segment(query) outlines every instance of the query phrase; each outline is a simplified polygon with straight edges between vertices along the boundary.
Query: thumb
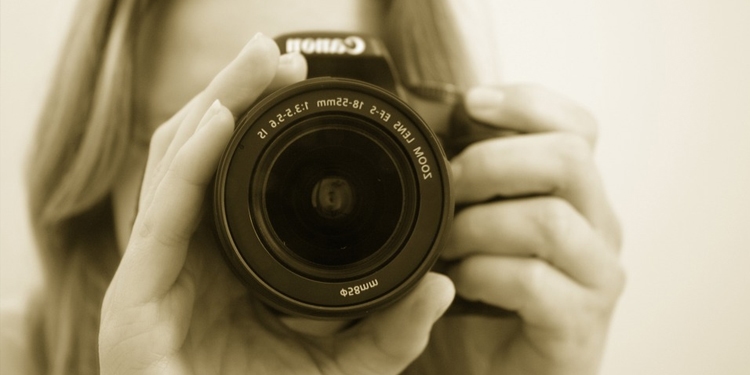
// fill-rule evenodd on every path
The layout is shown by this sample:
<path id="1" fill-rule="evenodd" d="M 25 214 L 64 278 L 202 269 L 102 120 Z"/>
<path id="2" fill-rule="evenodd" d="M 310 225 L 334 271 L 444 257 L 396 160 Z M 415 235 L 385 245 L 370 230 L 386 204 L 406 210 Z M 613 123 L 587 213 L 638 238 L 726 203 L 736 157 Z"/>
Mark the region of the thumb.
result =
<path id="1" fill-rule="evenodd" d="M 432 326 L 448 308 L 455 295 L 455 289 L 450 279 L 443 275 L 429 272 L 413 291 L 396 304 L 365 319 L 342 339 L 337 361 L 346 374 L 399 374 L 423 352 L 428 342 Z"/>

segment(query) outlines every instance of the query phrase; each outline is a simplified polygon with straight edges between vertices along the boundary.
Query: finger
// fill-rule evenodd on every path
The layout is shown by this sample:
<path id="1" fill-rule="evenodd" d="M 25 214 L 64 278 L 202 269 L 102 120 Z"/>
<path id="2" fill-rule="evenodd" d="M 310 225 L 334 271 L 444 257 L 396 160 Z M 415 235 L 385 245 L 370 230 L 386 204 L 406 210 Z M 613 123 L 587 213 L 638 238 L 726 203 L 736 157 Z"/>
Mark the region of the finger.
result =
<path id="1" fill-rule="evenodd" d="M 169 165 L 174 157 L 181 147 L 190 137 L 211 104 L 217 99 L 230 110 L 235 117 L 241 113 L 257 99 L 269 85 L 275 76 L 279 61 L 279 50 L 275 42 L 259 33 L 249 41 L 237 57 L 214 78 L 205 89 L 192 100 L 187 113 L 182 121 L 161 161 L 162 164 Z"/>
<path id="2" fill-rule="evenodd" d="M 257 34 L 243 49 L 235 59 L 214 78 L 202 94 L 206 104 L 218 99 L 236 116 L 243 112 L 258 98 L 274 79 L 280 62 L 280 53 L 277 45 L 273 40 L 261 34 Z"/>
<path id="3" fill-rule="evenodd" d="M 468 300 L 478 301 L 512 311 L 516 311 L 528 324 L 552 327 L 559 326 L 559 321 L 573 321 L 574 316 L 569 315 L 574 312 L 570 306 L 577 306 L 585 295 L 583 289 L 543 260 L 534 258 L 522 258 L 475 255 L 464 260 L 450 270 L 448 274 L 453 281 L 458 294 Z"/>
<path id="4" fill-rule="evenodd" d="M 445 259 L 456 260 L 479 254 L 521 257 L 537 257 L 546 261 L 563 272 L 572 279 L 586 287 L 599 288 L 615 284 L 619 276 L 611 271 L 619 267 L 619 263 L 613 251 L 601 251 L 607 246 L 586 220 L 567 202 L 559 198 L 547 196 L 522 199 L 502 201 L 469 207 L 458 213 L 455 217 L 450 236 L 442 255 Z"/>
<path id="5" fill-rule="evenodd" d="M 593 148 L 597 135 L 597 126 L 596 122 L 589 112 L 565 97 L 540 86 L 532 85 L 507 85 L 499 87 L 477 87 L 468 91 L 465 97 L 465 105 L 470 116 L 479 122 L 522 133 L 533 133 L 555 131 L 568 132 L 583 137 Z"/>
<path id="6" fill-rule="evenodd" d="M 165 154 L 172 142 L 175 134 L 180 125 L 190 110 L 190 103 L 182 108 L 182 109 L 163 124 L 158 127 L 152 135 L 150 143 L 146 166 L 143 173 L 143 180 L 141 183 L 141 190 L 138 207 L 145 207 L 150 201 L 153 194 L 154 186 L 154 181 L 158 181 L 165 172 L 158 169 L 163 168 L 166 162 L 162 163 Z"/>
<path id="7" fill-rule="evenodd" d="M 272 81 L 268 86 L 263 94 L 264 96 L 279 89 L 303 80 L 307 78 L 307 62 L 304 56 L 301 53 L 295 52 L 285 54 L 280 57 L 277 71 Z"/>
<path id="8" fill-rule="evenodd" d="M 152 145 L 155 149 L 151 150 L 144 180 L 145 201 L 142 206 L 146 205 L 153 186 L 151 180 L 159 181 L 176 153 L 192 134 L 211 103 L 218 99 L 230 109 L 235 117 L 257 99 L 274 79 L 280 85 L 305 74 L 299 71 L 306 71 L 306 63 L 303 58 L 291 56 L 283 59 L 279 58 L 278 48 L 274 42 L 261 34 L 257 34 L 247 44 L 235 59 L 214 78 L 207 88 L 197 95 L 175 116 L 166 124 L 158 129 L 152 138 Z M 154 145 L 154 139 L 160 140 L 158 145 Z"/>
<path id="9" fill-rule="evenodd" d="M 455 293 L 452 283 L 446 276 L 430 273 L 420 283 L 415 290 L 391 307 L 368 317 L 352 330 L 342 333 L 342 337 L 338 342 L 338 362 L 342 368 L 342 373 L 353 374 L 361 373 L 362 368 L 378 369 L 372 373 L 387 374 L 398 374 L 420 355 L 427 345 L 432 325 L 443 314 L 450 304 Z"/>
<path id="10" fill-rule="evenodd" d="M 196 97 L 171 118 L 159 127 L 152 136 L 150 145 L 148 166 L 152 169 L 156 167 L 157 162 L 162 159 L 173 139 L 179 125 L 182 123 L 197 101 Z M 272 81 L 268 86 L 266 91 L 273 91 L 305 79 L 307 72 L 307 64 L 304 56 L 299 53 L 288 53 L 279 58 L 277 70 Z"/>
<path id="11" fill-rule="evenodd" d="M 200 218 L 200 213 L 206 188 L 212 177 L 222 152 L 232 135 L 234 124 L 233 116 L 227 108 L 218 104 L 218 109 L 212 117 L 205 119 L 193 135 L 178 152 L 155 190 L 152 202 L 139 216 L 131 236 L 131 240 L 118 269 L 116 277 L 125 280 L 120 284 L 131 286 L 135 285 L 128 294 L 132 301 L 144 302 L 166 293 L 177 279 L 183 267 L 189 242 Z"/>
<path id="12" fill-rule="evenodd" d="M 535 195 L 551 195 L 559 197 L 567 201 L 589 221 L 595 229 L 604 233 L 611 242 L 619 247 L 620 235 L 619 225 L 605 195 L 603 186 L 594 162 L 590 147 L 580 137 L 565 133 L 543 133 L 520 137 L 489 140 L 471 145 L 451 161 L 456 200 L 460 204 L 466 204 L 483 202 L 500 197 L 507 198 L 525 197 Z"/>

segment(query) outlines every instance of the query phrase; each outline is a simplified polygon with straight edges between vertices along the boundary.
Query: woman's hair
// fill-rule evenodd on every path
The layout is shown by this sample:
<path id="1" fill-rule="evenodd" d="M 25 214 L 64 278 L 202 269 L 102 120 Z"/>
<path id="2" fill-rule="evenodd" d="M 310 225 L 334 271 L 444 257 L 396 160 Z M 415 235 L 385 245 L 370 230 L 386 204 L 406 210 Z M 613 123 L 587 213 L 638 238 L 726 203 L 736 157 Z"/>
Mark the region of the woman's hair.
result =
<path id="1" fill-rule="evenodd" d="M 31 220 L 44 270 L 44 291 L 31 307 L 33 355 L 41 374 L 98 374 L 98 337 L 101 303 L 120 258 L 115 239 L 110 194 L 128 150 L 134 144 L 133 107 L 133 80 L 137 35 L 154 1 L 80 0 L 44 108 L 40 116 L 36 136 L 27 166 L 27 174 Z M 489 59 L 468 48 L 489 35 L 489 30 L 476 28 L 489 22 L 465 19 L 482 15 L 479 1 L 437 0 L 392 0 L 386 21 L 391 32 L 384 37 L 408 86 L 419 86 L 421 82 L 443 82 L 465 88 L 478 82 L 476 61 Z M 464 13 L 473 10 L 471 17 Z"/>
<path id="2" fill-rule="evenodd" d="M 384 39 L 407 89 L 429 88 L 448 84 L 454 86 L 460 93 L 478 83 L 496 83 L 499 77 L 497 59 L 494 55 L 494 43 L 487 0 L 392 0 L 387 14 Z"/>
<path id="3" fill-rule="evenodd" d="M 44 292 L 30 312 L 36 315 L 32 351 L 42 374 L 98 374 L 98 330 L 101 301 L 119 261 L 119 254 L 116 247 L 109 194 L 131 140 L 132 84 L 135 37 L 142 11 L 138 2 L 82 0 L 78 5 L 44 108 L 40 116 L 35 140 L 27 167 L 30 215 L 44 272 Z"/>

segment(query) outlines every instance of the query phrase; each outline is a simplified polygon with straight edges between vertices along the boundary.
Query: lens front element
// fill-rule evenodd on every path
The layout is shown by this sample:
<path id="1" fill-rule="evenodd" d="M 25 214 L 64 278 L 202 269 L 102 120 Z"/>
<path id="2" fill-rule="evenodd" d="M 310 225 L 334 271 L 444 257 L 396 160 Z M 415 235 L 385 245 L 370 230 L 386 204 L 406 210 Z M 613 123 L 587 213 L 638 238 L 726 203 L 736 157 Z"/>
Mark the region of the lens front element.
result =
<path id="1" fill-rule="evenodd" d="M 362 119 L 354 117 L 328 116 L 324 115 L 303 121 L 274 140 L 259 165 L 257 181 L 264 184 L 257 187 L 262 192 L 256 203 L 263 207 L 256 219 L 265 222 L 269 247 L 283 263 L 310 277 L 326 279 L 345 277 L 351 278 L 369 271 L 394 253 L 406 234 L 408 226 L 403 225 L 414 217 L 416 196 L 415 182 L 407 160 L 399 149 L 397 141 Z"/>

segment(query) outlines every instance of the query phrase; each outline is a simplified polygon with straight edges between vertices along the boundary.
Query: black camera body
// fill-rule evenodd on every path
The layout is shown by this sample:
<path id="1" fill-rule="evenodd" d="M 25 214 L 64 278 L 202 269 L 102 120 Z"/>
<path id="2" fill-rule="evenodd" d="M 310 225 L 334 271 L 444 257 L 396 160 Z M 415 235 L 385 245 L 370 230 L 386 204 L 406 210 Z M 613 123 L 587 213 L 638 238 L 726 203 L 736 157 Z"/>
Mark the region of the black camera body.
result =
<path id="1" fill-rule="evenodd" d="M 284 313 L 315 318 L 356 318 L 389 305 L 411 290 L 436 263 L 452 221 L 454 205 L 446 156 L 437 137 L 425 122 L 399 96 L 400 87 L 386 50 L 380 40 L 361 34 L 305 33 L 286 35 L 276 39 L 282 52 L 300 51 L 307 57 L 309 79 L 274 92 L 255 105 L 239 119 L 234 135 L 220 163 L 216 177 L 213 203 L 216 228 L 226 259 L 240 279 L 269 306 Z"/>

